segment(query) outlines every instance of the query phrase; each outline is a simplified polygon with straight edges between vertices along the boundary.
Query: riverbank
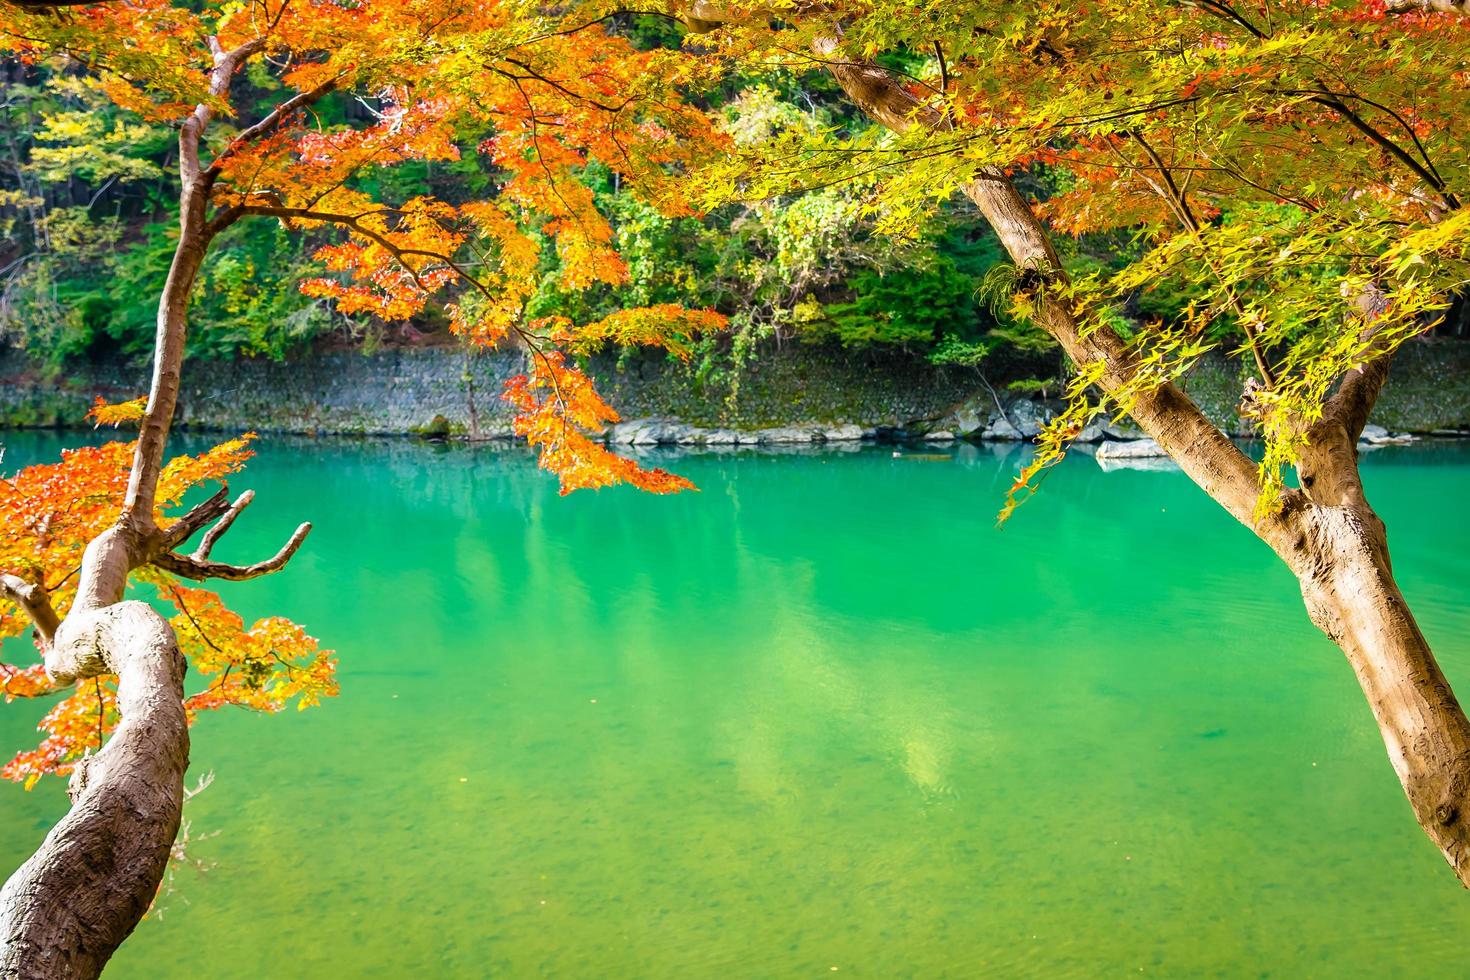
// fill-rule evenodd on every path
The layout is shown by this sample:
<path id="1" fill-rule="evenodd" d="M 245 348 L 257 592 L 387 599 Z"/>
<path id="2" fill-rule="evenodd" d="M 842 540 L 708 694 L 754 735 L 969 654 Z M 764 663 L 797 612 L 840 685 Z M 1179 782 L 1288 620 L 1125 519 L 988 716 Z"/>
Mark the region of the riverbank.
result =
<path id="1" fill-rule="evenodd" d="M 1033 437 L 1055 409 L 1055 403 L 1041 396 L 1007 397 L 1004 386 L 1011 379 L 1044 375 L 1052 363 L 998 363 L 987 370 L 987 380 L 969 368 L 937 367 L 907 355 L 790 345 L 766 351 L 738 370 L 705 371 L 649 354 L 594 359 L 591 370 L 603 394 L 628 419 L 607 434 L 614 444 L 789 444 L 854 441 L 874 437 L 1013 440 Z M 524 369 L 519 352 L 470 353 L 436 348 L 324 352 L 293 362 L 195 360 L 186 366 L 179 412 L 180 427 L 307 434 L 511 436 L 511 412 L 498 396 L 504 381 Z M 0 428 L 78 426 L 96 397 L 112 401 L 134 397 L 146 388 L 147 369 L 122 363 L 90 364 L 54 377 L 17 350 L 0 351 Z M 1373 421 L 1392 431 L 1424 433 L 1470 429 L 1470 342 L 1438 340 L 1412 343 L 1400 351 Z M 1217 424 L 1232 434 L 1247 434 L 1235 411 L 1242 380 L 1234 364 L 1208 358 L 1185 379 L 1185 386 Z M 1127 437 L 1132 431 L 1125 425 L 1088 432 L 1089 438 Z"/>

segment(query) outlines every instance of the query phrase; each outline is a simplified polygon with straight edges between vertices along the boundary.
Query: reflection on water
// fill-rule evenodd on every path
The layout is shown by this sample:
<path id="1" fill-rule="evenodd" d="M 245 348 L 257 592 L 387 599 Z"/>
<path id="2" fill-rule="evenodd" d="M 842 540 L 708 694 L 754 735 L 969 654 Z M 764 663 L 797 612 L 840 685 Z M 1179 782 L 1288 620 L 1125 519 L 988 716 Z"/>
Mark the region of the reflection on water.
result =
<path id="1" fill-rule="evenodd" d="M 183 874 L 161 920 L 143 924 L 109 977 L 689 976 L 1087 976 L 1120 974 L 1330 976 L 1459 975 L 1470 903 L 1413 824 L 1348 668 L 1306 621 L 1291 577 L 1176 472 L 1103 471 L 1088 457 L 1068 461 L 1002 532 L 993 517 L 1026 449 L 962 446 L 894 457 L 892 450 L 662 455 L 703 490 L 671 500 L 618 491 L 562 498 L 521 451 L 407 443 L 268 440 L 241 485 L 258 489 L 256 504 L 222 545 L 226 561 L 269 554 L 302 518 L 318 527 L 287 573 L 228 589 L 242 614 L 291 614 L 341 653 L 344 697 L 318 710 L 266 719 L 240 713 L 206 719 L 195 732 L 193 767 L 219 778 L 190 808 L 196 832 L 221 831 L 195 850 L 214 870 Z M 1366 461 L 1370 489 L 1389 523 L 1402 583 L 1453 679 L 1470 687 L 1470 617 L 1462 598 L 1470 456 L 1460 444 L 1386 449 Z M 3 868 L 20 862 L 65 804 L 61 785 L 0 793 Z M 44 705 L 0 708 L 4 746 L 21 746 Z M 11 436 L 8 467 L 55 452 L 53 437 Z"/>

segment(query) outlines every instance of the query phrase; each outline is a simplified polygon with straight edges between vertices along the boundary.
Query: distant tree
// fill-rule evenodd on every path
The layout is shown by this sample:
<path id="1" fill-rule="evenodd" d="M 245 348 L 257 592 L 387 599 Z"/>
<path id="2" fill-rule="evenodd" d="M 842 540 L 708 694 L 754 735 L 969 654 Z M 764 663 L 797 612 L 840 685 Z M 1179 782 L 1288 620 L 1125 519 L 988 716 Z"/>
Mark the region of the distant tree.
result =
<path id="1" fill-rule="evenodd" d="M 1309 617 L 1343 650 L 1356 673 L 1417 820 L 1462 881 L 1470 886 L 1470 726 L 1393 578 L 1384 526 L 1365 496 L 1356 447 L 1398 346 L 1427 330 L 1470 278 L 1463 197 L 1470 192 L 1470 57 L 1460 3 L 1336 0 L 1237 5 L 1227 0 L 1017 4 L 841 1 L 830 3 L 685 3 L 677 9 L 705 52 L 740 72 L 779 63 L 792 73 L 824 71 L 887 132 L 788 129 L 704 172 L 693 195 L 706 205 L 861 180 L 874 185 L 864 203 L 883 229 L 899 235 L 957 191 L 984 213 L 1013 262 L 988 284 L 1061 345 L 1074 367 L 1067 409 L 1043 434 L 1002 515 L 1006 517 L 1085 425 L 1103 412 L 1127 412 L 1214 499 L 1276 552 L 1298 578 Z M 1212 348 L 1243 358 L 1253 373 L 1239 409 L 1265 439 L 1265 459 L 1258 465 L 1213 424 L 1174 381 Z M 1143 244 L 1138 258 L 1112 274 L 1074 280 L 1061 268 L 1058 234 L 1132 230 Z M 1121 302 L 1157 285 L 1190 298 L 1174 320 L 1130 323 L 1117 314 Z M 1019 192 L 1015 175 L 1037 165 L 1068 175 L 1071 187 L 1043 202 Z"/>

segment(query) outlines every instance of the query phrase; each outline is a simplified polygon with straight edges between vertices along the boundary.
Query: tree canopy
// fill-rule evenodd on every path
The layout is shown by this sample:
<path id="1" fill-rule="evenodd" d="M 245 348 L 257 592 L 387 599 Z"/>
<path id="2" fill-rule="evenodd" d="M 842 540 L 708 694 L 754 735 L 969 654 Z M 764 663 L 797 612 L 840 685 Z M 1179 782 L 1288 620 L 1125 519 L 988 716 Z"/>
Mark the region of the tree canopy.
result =
<path id="1" fill-rule="evenodd" d="M 1033 201 L 1056 238 L 1104 233 L 1127 236 L 1126 263 L 1066 276 L 1053 257 L 1012 266 L 1005 293 L 1017 317 L 1031 318 L 1035 289 L 1048 289 L 1071 311 L 1082 333 L 1118 332 L 1137 362 L 1126 384 L 1099 389 L 1101 362 L 1077 361 L 1069 408 L 1044 435 L 1035 475 L 1100 411 L 1129 410 L 1137 393 L 1180 376 L 1202 353 L 1217 348 L 1248 359 L 1257 378 L 1244 406 L 1266 441 L 1260 507 L 1267 511 L 1336 382 L 1353 367 L 1386 357 L 1404 340 L 1424 332 L 1470 279 L 1460 198 L 1469 176 L 1461 107 L 1467 79 L 1460 18 L 1419 9 L 1391 10 L 1382 3 L 1275 3 L 1239 6 L 1211 3 L 880 5 L 719 7 L 695 3 L 686 14 L 698 27 L 716 28 L 703 39 L 735 63 L 772 65 L 783 71 L 846 73 L 883 128 L 786 128 L 697 173 L 694 182 L 702 205 L 844 183 L 866 189 L 859 205 L 886 235 L 911 235 L 935 209 L 975 182 L 1011 179 L 1038 169 L 1054 175 L 1055 192 Z M 1155 292 L 1179 296 L 1168 316 L 1137 315 L 1136 298 Z M 1434 86 L 1405 84 L 1425 64 L 1437 67 Z"/>

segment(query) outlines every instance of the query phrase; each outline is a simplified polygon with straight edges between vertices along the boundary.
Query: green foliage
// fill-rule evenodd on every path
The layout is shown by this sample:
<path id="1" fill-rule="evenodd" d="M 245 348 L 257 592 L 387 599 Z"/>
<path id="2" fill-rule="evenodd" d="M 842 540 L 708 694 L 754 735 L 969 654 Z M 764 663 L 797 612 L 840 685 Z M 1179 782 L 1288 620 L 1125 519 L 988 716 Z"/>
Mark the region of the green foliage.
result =
<path id="1" fill-rule="evenodd" d="M 791 339 L 833 343 L 852 348 L 899 347 L 938 363 L 972 365 L 997 348 L 1019 343 L 1028 352 L 1050 346 L 1045 335 L 1007 316 L 986 311 L 975 295 L 979 279 L 1003 258 L 999 243 L 974 217 L 942 209 L 909 236 L 881 235 L 860 186 L 821 188 L 719 207 L 702 217 L 671 217 L 639 198 L 622 191 L 615 175 L 591 169 L 598 207 L 612 219 L 616 246 L 630 273 L 626 284 L 577 292 L 561 287 L 560 265 L 553 249 L 543 249 L 543 285 L 526 309 L 529 318 L 558 314 L 581 320 L 597 319 L 625 306 L 671 303 L 718 308 L 731 318 L 729 338 L 702 341 L 693 347 L 695 383 L 720 380 L 737 386 L 740 367 L 762 341 Z M 838 127 L 852 132 L 870 125 L 839 97 L 825 99 L 821 90 L 800 92 L 777 74 L 725 93 L 716 109 L 737 145 L 754 145 L 788 131 L 812 135 Z"/>
<path id="2" fill-rule="evenodd" d="M 110 103 L 81 80 L 63 76 L 51 79 L 44 90 L 65 108 L 42 112 L 39 128 L 30 137 L 35 141 L 24 169 L 43 183 L 64 183 L 74 178 L 96 187 L 117 180 L 126 182 L 157 181 L 164 176 L 157 160 L 165 155 L 174 140 L 166 128 L 132 120 L 109 108 Z"/>
<path id="3" fill-rule="evenodd" d="M 796 339 L 861 348 L 896 346 L 940 363 L 972 365 L 1001 345 L 1036 346 L 1037 336 L 1005 314 L 988 313 L 974 297 L 978 281 L 1002 256 L 997 242 L 974 219 L 940 210 L 902 236 L 883 233 L 884 222 L 868 208 L 866 185 L 824 188 L 724 206 L 700 217 L 672 216 L 622 187 L 619 175 L 593 164 L 582 173 L 614 229 L 615 245 L 628 269 L 626 282 L 583 290 L 565 288 L 559 257 L 549 238 L 541 237 L 542 286 L 523 311 L 528 320 L 554 315 L 591 323 L 624 308 L 668 304 L 719 309 L 731 318 L 729 338 L 701 341 L 692 350 L 699 380 L 738 383 L 739 367 L 763 341 Z M 0 164 L 0 209 L 9 219 L 9 250 L 26 258 L 9 268 L 0 290 L 0 334 L 58 367 L 70 359 L 108 355 L 143 356 L 152 343 L 158 287 L 167 273 L 177 223 L 172 133 L 130 118 L 82 81 L 39 71 L 37 84 L 6 86 L 14 154 L 22 164 L 7 174 Z M 190 356 L 284 358 L 331 334 L 353 337 L 368 351 L 388 341 L 389 331 L 370 317 L 333 314 L 296 289 L 315 243 L 269 222 L 245 222 L 216 240 L 202 269 L 191 312 Z M 767 71 L 710 93 L 711 107 L 740 145 L 758 145 L 783 133 L 863 132 L 872 127 L 832 85 Z M 487 134 L 468 130 L 458 134 L 463 153 L 458 161 L 415 161 L 362 171 L 354 186 L 378 198 L 402 200 L 427 192 L 450 201 L 491 195 L 499 176 L 474 149 Z M 677 44 L 679 32 L 662 18 L 619 16 L 634 42 L 646 48 Z M 281 98 L 281 84 L 257 61 L 242 80 L 258 114 L 268 112 Z M 333 94 L 312 109 L 325 126 L 364 111 L 345 97 Z M 439 324 L 421 321 L 414 326 L 432 332 Z"/>
<path id="4" fill-rule="evenodd" d="M 1005 177 L 1020 188 L 1050 227 L 1061 267 L 1041 285 L 1052 306 L 1090 331 L 1116 333 L 1128 351 L 1101 402 L 1097 365 L 1077 365 L 1070 406 L 1044 436 L 1039 466 L 1058 458 L 1066 443 L 1101 407 L 1124 412 L 1152 388 L 1178 377 L 1203 351 L 1219 348 L 1246 361 L 1262 384 L 1253 417 L 1266 441 L 1260 507 L 1269 510 L 1334 385 L 1350 371 L 1432 328 L 1446 303 L 1470 289 L 1464 202 L 1470 199 L 1470 129 L 1463 124 L 1469 79 L 1461 13 L 1426 4 L 1296 2 L 1255 7 L 1105 0 L 1085 5 L 950 4 L 898 0 L 843 11 L 841 38 L 833 40 L 830 18 L 793 11 L 779 30 L 730 30 L 720 52 L 745 67 L 776 61 L 795 71 L 806 51 L 812 77 L 829 71 L 833 61 L 873 62 L 904 73 L 896 78 L 912 105 L 886 114 L 891 128 L 780 126 L 699 173 L 699 201 L 708 208 L 814 189 L 845 188 L 859 199 L 876 235 L 918 238 L 960 191 Z M 1037 309 L 1020 271 L 996 273 L 981 282 L 994 310 L 1020 323 Z M 1017 252 L 1034 255 L 1035 242 L 1016 237 Z"/>
<path id="5" fill-rule="evenodd" d="M 191 314 L 191 341 L 199 355 L 225 357 L 237 354 L 281 360 L 332 328 L 334 315 L 325 303 L 301 295 L 296 285 L 315 268 L 299 238 L 288 234 L 280 225 L 270 222 L 246 222 L 231 229 L 216 242 L 205 264 Z"/>
<path id="6" fill-rule="evenodd" d="M 850 302 L 829 304 L 825 308 L 826 318 L 807 329 L 808 335 L 817 338 L 833 337 L 845 347 L 884 345 L 928 348 L 948 333 L 955 340 L 978 335 L 982 325 L 981 312 L 974 298 L 974 279 L 960 273 L 955 261 L 941 253 L 923 265 L 893 271 L 885 275 L 873 270 L 861 270 L 847 283 L 854 294 Z"/>
<path id="7" fill-rule="evenodd" d="M 107 314 L 107 296 L 90 287 L 96 270 L 109 266 L 121 234 L 120 222 L 114 219 L 93 221 L 84 207 L 55 208 L 37 219 L 35 226 L 50 248 L 18 259 L 0 294 L 0 334 L 7 342 L 27 348 L 53 367 L 88 352 L 99 335 L 99 323 Z"/>
<path id="8" fill-rule="evenodd" d="M 93 220 L 84 208 L 61 208 L 47 214 L 44 225 L 52 249 L 24 263 L 7 284 L 0 310 L 0 336 L 58 367 L 68 359 L 114 350 L 128 356 L 146 356 L 153 348 L 158 284 L 167 274 L 177 232 L 173 223 L 149 223 L 136 230 L 134 240 L 123 244 L 118 219 Z M 281 359 L 332 325 L 325 306 L 300 295 L 295 284 L 308 269 L 302 247 L 273 223 L 257 222 L 235 227 L 218 241 L 202 268 L 192 311 L 188 344 L 193 354 L 209 357 L 244 355 Z"/>
<path id="9" fill-rule="evenodd" d="M 990 353 L 992 345 L 988 343 L 967 341 L 946 333 L 934 346 L 928 356 L 929 361 L 934 364 L 973 368 L 978 367 Z"/>
<path id="10" fill-rule="evenodd" d="M 57 369 L 68 360 L 110 353 L 141 357 L 152 350 L 158 291 L 166 276 L 177 236 L 177 180 L 169 172 L 175 136 L 165 128 L 135 121 L 79 77 L 45 74 L 34 84 L 5 85 L 5 139 L 18 166 L 0 170 L 0 208 L 9 208 L 0 255 L 11 254 L 0 279 L 0 336 Z M 249 222 L 230 229 L 213 245 L 197 283 L 188 342 L 192 356 L 259 356 L 281 359 L 334 327 L 361 330 L 297 291 L 296 283 L 307 273 L 311 244 L 270 222 Z M 256 71 L 264 105 L 276 86 Z"/>

